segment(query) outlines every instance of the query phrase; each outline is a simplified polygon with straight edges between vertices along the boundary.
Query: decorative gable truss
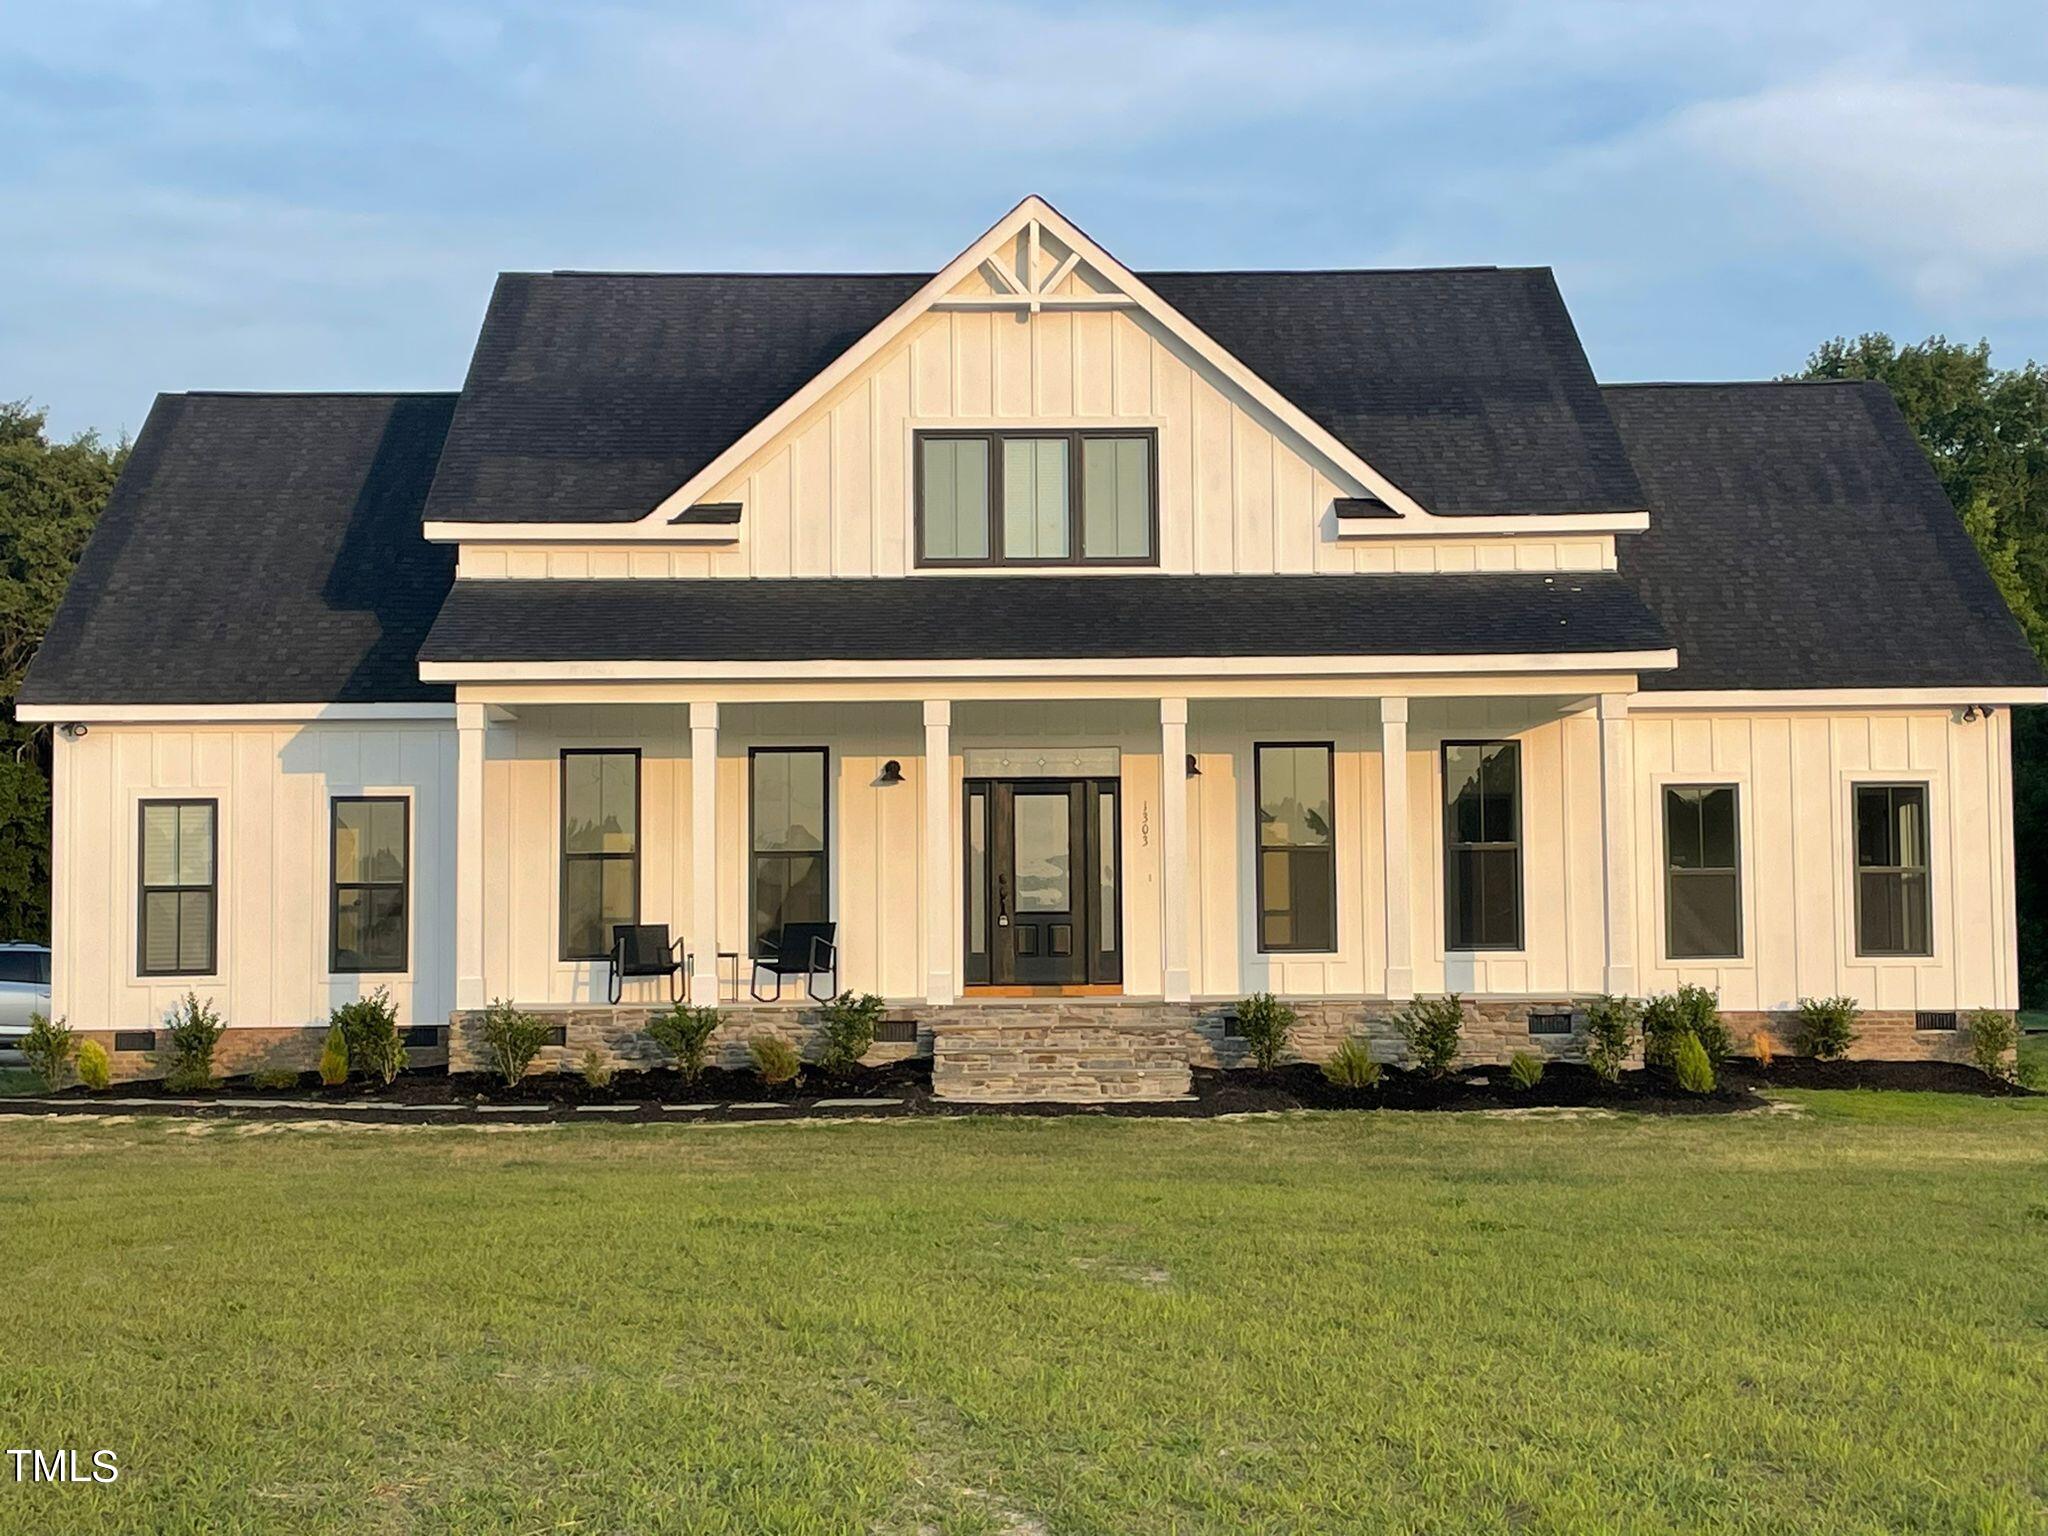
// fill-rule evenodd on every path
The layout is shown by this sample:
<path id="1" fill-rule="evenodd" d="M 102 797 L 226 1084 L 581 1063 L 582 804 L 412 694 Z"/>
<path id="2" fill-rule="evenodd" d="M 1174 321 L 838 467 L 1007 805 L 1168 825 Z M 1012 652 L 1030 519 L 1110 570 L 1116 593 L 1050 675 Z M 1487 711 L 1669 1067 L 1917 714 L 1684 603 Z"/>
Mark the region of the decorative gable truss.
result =
<path id="1" fill-rule="evenodd" d="M 1171 306 L 1040 197 L 1021 202 L 870 331 L 637 522 L 614 524 L 429 524 L 428 536 L 465 542 L 465 573 L 734 575 L 897 575 L 914 565 L 910 466 L 915 431 L 927 429 L 1141 427 L 1159 432 L 1159 563 L 1165 570 L 1258 573 L 1422 568 L 1399 545 L 1460 540 L 1465 551 L 1500 534 L 1573 541 L 1573 549 L 1537 558 L 1539 568 L 1612 567 L 1611 534 L 1642 519 L 1608 517 L 1582 528 L 1551 518 L 1435 516 Z M 1532 568 L 1508 546 L 1516 541 L 1426 568 Z M 588 545 L 565 562 L 518 555 L 516 544 Z M 667 545 L 674 556 L 604 556 L 598 545 Z"/>

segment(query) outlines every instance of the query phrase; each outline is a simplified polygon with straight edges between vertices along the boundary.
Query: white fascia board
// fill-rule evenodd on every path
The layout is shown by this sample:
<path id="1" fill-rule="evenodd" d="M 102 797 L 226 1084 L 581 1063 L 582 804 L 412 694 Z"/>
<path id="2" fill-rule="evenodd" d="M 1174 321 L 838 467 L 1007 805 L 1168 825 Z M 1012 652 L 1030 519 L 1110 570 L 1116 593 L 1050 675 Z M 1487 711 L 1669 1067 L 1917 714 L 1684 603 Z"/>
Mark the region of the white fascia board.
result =
<path id="1" fill-rule="evenodd" d="M 1667 710 L 1749 710 L 1779 708 L 1857 710 L 1879 708 L 1960 707 L 1971 705 L 2028 705 L 2048 703 L 2048 687 L 1977 687 L 1958 685 L 1933 688 L 1874 688 L 1639 691 L 1629 698 L 1631 712 Z"/>
<path id="2" fill-rule="evenodd" d="M 506 523 L 430 520 L 423 524 L 423 534 L 430 543 L 494 543 L 517 542 L 580 543 L 620 541 L 710 549 L 732 548 L 740 542 L 737 525 L 701 525 L 695 528 L 663 524 L 655 528 L 642 521 L 590 523 L 546 522 L 514 522 Z"/>
<path id="3" fill-rule="evenodd" d="M 16 718 L 26 723 L 209 723 L 391 721 L 453 721 L 456 712 L 454 703 L 413 702 L 405 703 L 169 704 L 26 704 L 17 706 Z"/>
<path id="4" fill-rule="evenodd" d="M 1646 531 L 1649 525 L 1649 513 L 1641 511 L 1612 513 L 1443 516 L 1427 515 L 1415 518 L 1391 519 L 1353 519 L 1359 526 L 1349 526 L 1340 518 L 1336 536 L 1340 542 L 1382 539 L 1446 538 L 1460 535 L 1541 537 L 1560 534 L 1608 534 Z"/>
<path id="5" fill-rule="evenodd" d="M 1519 674 L 1657 671 L 1677 666 L 1676 650 L 1638 652 L 1431 656 L 1086 658 L 902 661 L 797 660 L 769 662 L 619 660 L 582 662 L 421 662 L 422 680 L 458 683 L 549 681 L 684 681 L 846 679 L 1072 678 L 1378 676 L 1472 673 Z"/>

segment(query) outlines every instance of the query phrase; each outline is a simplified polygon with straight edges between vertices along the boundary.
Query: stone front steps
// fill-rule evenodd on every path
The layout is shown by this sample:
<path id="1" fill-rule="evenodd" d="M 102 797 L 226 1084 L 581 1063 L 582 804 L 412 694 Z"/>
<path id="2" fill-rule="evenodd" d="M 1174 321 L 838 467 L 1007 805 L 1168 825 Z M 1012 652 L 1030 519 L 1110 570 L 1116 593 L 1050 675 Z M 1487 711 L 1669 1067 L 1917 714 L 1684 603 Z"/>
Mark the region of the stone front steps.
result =
<path id="1" fill-rule="evenodd" d="M 1058 1012 L 1015 1011 L 971 1020 L 933 1023 L 933 1094 L 949 1101 L 992 1103 L 1040 1102 L 1057 1103 L 1160 1101 L 1189 1097 L 1192 1089 L 1191 1060 L 1200 1038 L 1183 1023 L 1120 1016 L 1112 1009 L 1098 1009 L 1080 1018 L 1060 1017 Z"/>

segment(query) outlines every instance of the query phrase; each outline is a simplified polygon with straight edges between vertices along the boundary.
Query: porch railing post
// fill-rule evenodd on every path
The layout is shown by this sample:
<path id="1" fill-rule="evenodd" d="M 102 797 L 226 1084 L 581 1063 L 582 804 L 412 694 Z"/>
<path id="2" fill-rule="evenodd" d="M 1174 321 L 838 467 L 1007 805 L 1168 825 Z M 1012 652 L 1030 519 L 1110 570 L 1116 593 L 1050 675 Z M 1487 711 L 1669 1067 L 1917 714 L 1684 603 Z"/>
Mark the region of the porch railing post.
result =
<path id="1" fill-rule="evenodd" d="M 692 896 L 689 934 L 695 958 L 690 980 L 690 999 L 697 1006 L 714 1006 L 720 1001 L 717 959 L 718 873 L 717 779 L 719 708 L 716 702 L 694 701 L 688 706 L 691 741 L 691 826 Z"/>
<path id="2" fill-rule="evenodd" d="M 1409 699 L 1401 695 L 1380 699 L 1383 829 L 1382 833 L 1385 966 L 1383 993 L 1389 1000 L 1413 999 L 1413 931 L 1409 785 L 1407 768 Z"/>
<path id="3" fill-rule="evenodd" d="M 456 709 L 457 758 L 455 791 L 456 853 L 455 951 L 456 967 L 455 1005 L 464 1011 L 486 1006 L 484 967 L 484 769 L 487 728 L 486 705 L 459 702 Z"/>
<path id="4" fill-rule="evenodd" d="M 1184 697 L 1160 699 L 1161 744 L 1161 860 L 1162 996 L 1168 1002 L 1185 1002 L 1191 998 L 1188 877 L 1189 822 L 1186 762 L 1188 702 Z"/>
<path id="5" fill-rule="evenodd" d="M 926 1002 L 941 1007 L 955 1000 L 953 961 L 955 928 L 953 896 L 958 865 L 953 808 L 950 739 L 951 701 L 930 699 L 923 704 L 925 747 L 922 769 L 925 816 L 925 858 L 923 896 L 925 916 Z"/>
<path id="6" fill-rule="evenodd" d="M 1630 995 L 1634 988 L 1635 923 L 1633 893 L 1633 828 L 1630 814 L 1631 774 L 1631 743 L 1627 694 L 1601 694 L 1598 700 L 1598 723 L 1602 768 L 1602 811 L 1607 962 L 1603 983 L 1605 992 L 1620 996 Z"/>

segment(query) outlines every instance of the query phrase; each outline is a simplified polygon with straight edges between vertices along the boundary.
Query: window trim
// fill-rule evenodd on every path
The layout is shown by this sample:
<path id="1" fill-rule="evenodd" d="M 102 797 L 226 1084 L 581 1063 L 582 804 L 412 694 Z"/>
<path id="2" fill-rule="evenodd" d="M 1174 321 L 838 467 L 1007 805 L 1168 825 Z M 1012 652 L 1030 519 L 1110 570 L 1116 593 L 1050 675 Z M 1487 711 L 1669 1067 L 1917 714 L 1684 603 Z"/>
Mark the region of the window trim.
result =
<path id="1" fill-rule="evenodd" d="M 1158 427 L 1146 426 L 1116 427 L 1027 426 L 1021 423 L 1015 427 L 915 429 L 912 435 L 912 515 L 916 568 L 940 570 L 1007 568 L 1152 568 L 1160 565 L 1160 464 Z M 1068 556 L 1010 558 L 1003 553 L 1003 481 L 1001 444 L 1006 440 L 1065 440 L 1068 444 Z M 1083 516 L 1083 444 L 1090 440 L 1145 440 L 1148 446 L 1148 554 L 1141 557 L 1085 557 L 1082 552 Z M 977 558 L 934 557 L 927 554 L 924 510 L 925 466 L 924 443 L 929 440 L 977 440 L 988 444 L 988 556 Z"/>
<path id="2" fill-rule="evenodd" d="M 410 973 L 412 910 L 413 829 L 412 800 L 409 794 L 330 794 L 329 881 L 329 975 L 405 975 Z M 339 808 L 344 804 L 400 804 L 402 815 L 403 870 L 399 882 L 395 882 L 401 893 L 403 918 L 399 963 L 395 967 L 371 966 L 345 967 L 341 965 L 338 940 L 340 895 L 345 890 L 389 889 L 394 882 L 353 881 L 344 883 L 338 879 Z"/>
<path id="3" fill-rule="evenodd" d="M 568 927 L 568 885 L 571 860 L 613 861 L 630 858 L 632 910 L 626 922 L 637 924 L 641 913 L 642 862 L 644 851 L 644 790 L 642 753 L 639 747 L 577 747 L 559 749 L 557 825 L 558 845 L 558 903 L 557 918 L 559 958 L 564 963 L 586 963 L 608 959 L 610 947 L 594 955 L 571 952 Z M 631 756 L 634 767 L 635 836 L 632 854 L 572 854 L 567 847 L 567 775 L 569 758 L 586 756 Z"/>
<path id="4" fill-rule="evenodd" d="M 1339 845 L 1337 821 L 1338 798 L 1335 769 L 1335 743 L 1327 740 L 1255 740 L 1252 744 L 1252 815 L 1254 883 L 1254 934 L 1257 954 L 1335 954 L 1340 951 L 1342 926 L 1338 900 L 1338 879 Z M 1329 908 L 1332 924 L 1329 944 L 1268 945 L 1263 921 L 1266 914 L 1263 827 L 1261 812 L 1263 801 L 1262 752 L 1268 750 L 1319 749 L 1324 752 L 1327 763 L 1331 818 L 1329 854 Z"/>
<path id="5" fill-rule="evenodd" d="M 1664 905 L 1664 960 L 1674 963 L 1742 961 L 1746 958 L 1747 904 L 1743 851 L 1745 798 L 1741 781 L 1733 779 L 1672 779 L 1657 782 L 1657 837 L 1662 870 L 1661 892 Z M 1672 791 L 1724 789 L 1735 794 L 1735 861 L 1731 869 L 1735 877 L 1735 947 L 1732 953 L 1680 956 L 1674 951 L 1673 928 L 1672 875 L 1703 871 L 1676 871 L 1672 863 L 1669 842 L 1669 824 L 1666 798 Z M 1709 873 L 1728 873 L 1718 868 Z"/>
<path id="6" fill-rule="evenodd" d="M 1442 846 L 1443 939 L 1445 954 L 1518 953 L 1526 951 L 1526 797 L 1523 775 L 1522 742 L 1517 738 L 1443 739 L 1439 741 L 1437 758 Z M 1515 754 L 1515 839 L 1511 845 L 1494 842 L 1464 843 L 1454 840 L 1453 806 L 1449 794 L 1448 753 L 1453 748 L 1511 746 Z M 1515 855 L 1515 935 L 1512 943 L 1458 944 L 1452 942 L 1454 912 L 1449 874 L 1453 852 L 1463 848 L 1494 850 L 1509 846 Z"/>
<path id="7" fill-rule="evenodd" d="M 1935 795 L 1930 779 L 1850 779 L 1847 833 L 1851 893 L 1852 951 L 1856 958 L 1898 962 L 1928 962 L 1935 957 L 1937 924 L 1935 911 L 1934 838 Z M 1860 861 L 1857 813 L 1859 798 L 1864 790 L 1919 790 L 1921 801 L 1924 845 L 1922 865 L 1863 866 Z M 1901 874 L 1916 870 L 1926 883 L 1926 947 L 1918 949 L 1869 950 L 1864 947 L 1862 877 L 1866 872 Z"/>
<path id="8" fill-rule="evenodd" d="M 747 818 L 744 871 L 743 918 L 748 960 L 760 958 L 758 937 L 751 931 L 756 861 L 759 856 L 755 845 L 756 823 L 756 759 L 762 754 L 814 754 L 821 759 L 823 818 L 818 856 L 823 862 L 826 921 L 834 921 L 832 831 L 833 787 L 830 748 L 820 745 L 764 745 L 749 746 L 746 790 Z M 793 856 L 788 851 L 772 851 L 766 856 L 785 859 Z"/>
<path id="9" fill-rule="evenodd" d="M 136 869 L 138 878 L 136 914 L 136 973 L 139 978 L 172 977 L 207 977 L 219 975 L 220 939 L 218 918 L 221 870 L 219 860 L 220 828 L 220 802 L 217 797 L 148 797 L 137 801 Z M 151 807 L 180 807 L 205 805 L 210 811 L 210 881 L 205 887 L 180 885 L 148 885 L 144 868 L 147 813 Z M 146 951 L 147 930 L 146 919 L 147 898 L 151 893 L 182 892 L 206 889 L 210 900 L 208 962 L 201 968 L 152 969 L 148 966 Z"/>

